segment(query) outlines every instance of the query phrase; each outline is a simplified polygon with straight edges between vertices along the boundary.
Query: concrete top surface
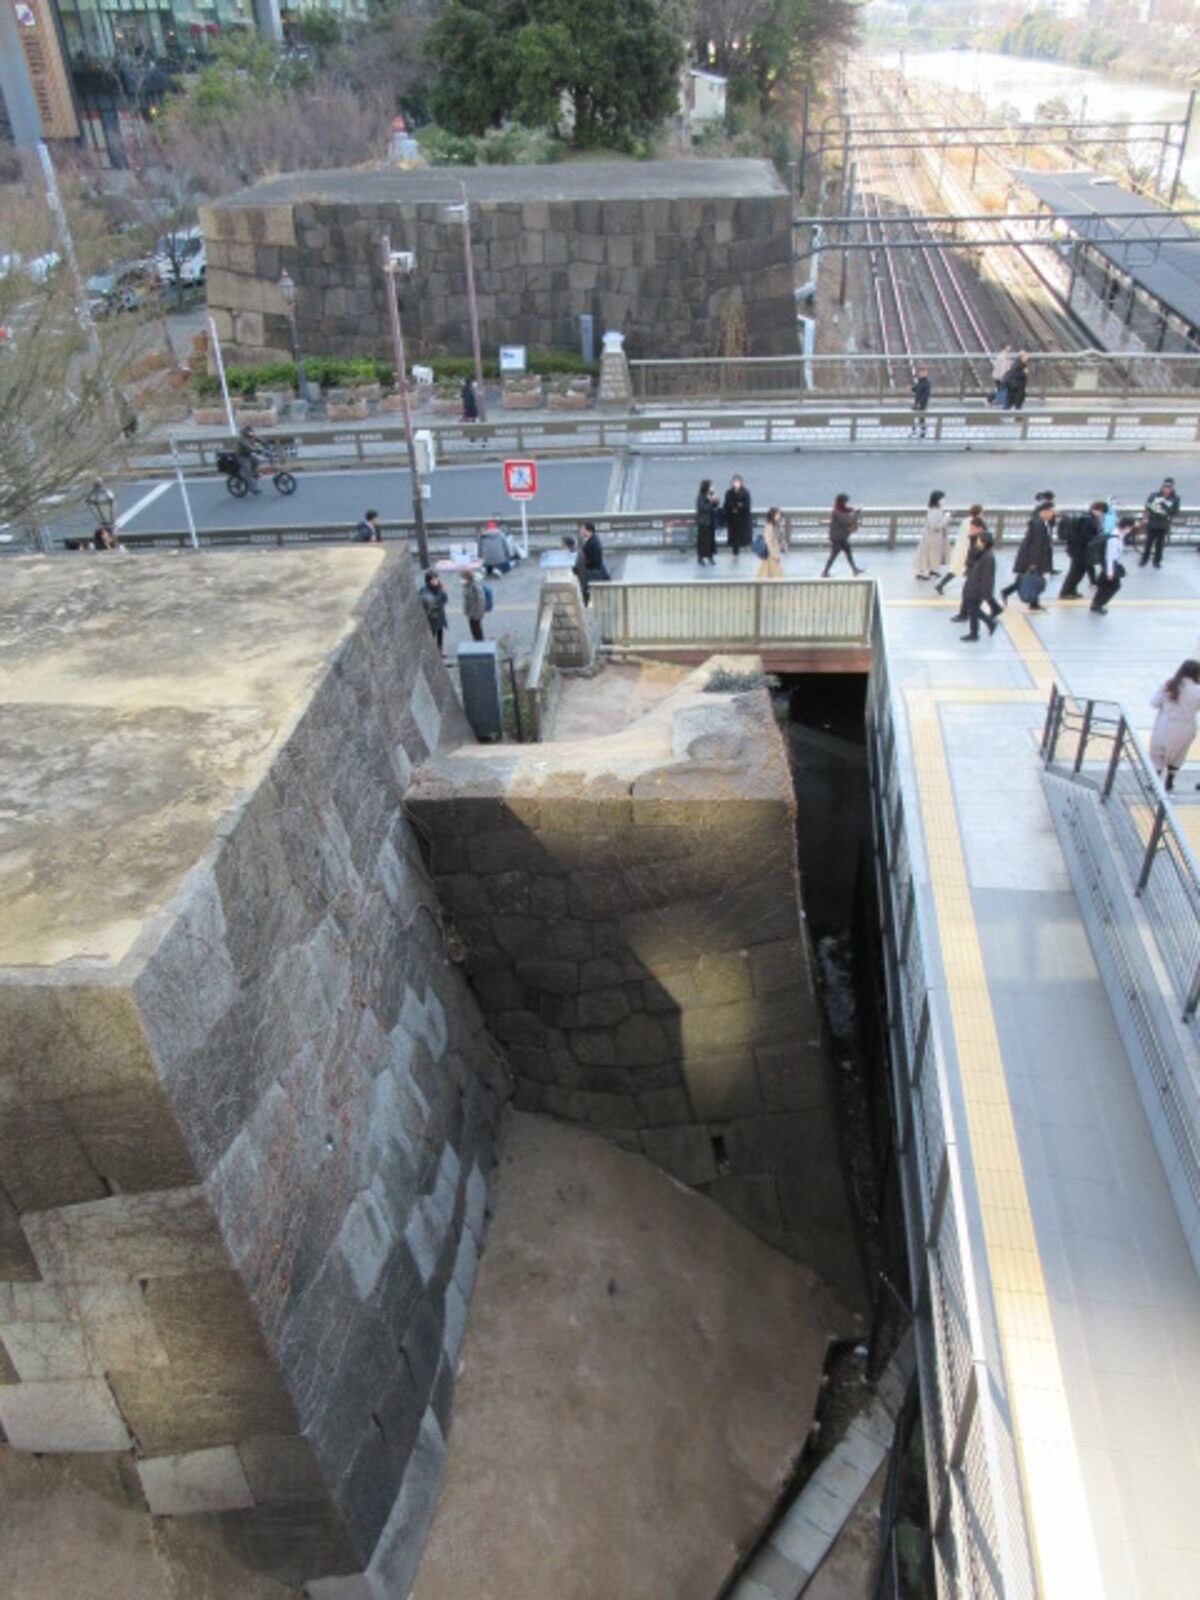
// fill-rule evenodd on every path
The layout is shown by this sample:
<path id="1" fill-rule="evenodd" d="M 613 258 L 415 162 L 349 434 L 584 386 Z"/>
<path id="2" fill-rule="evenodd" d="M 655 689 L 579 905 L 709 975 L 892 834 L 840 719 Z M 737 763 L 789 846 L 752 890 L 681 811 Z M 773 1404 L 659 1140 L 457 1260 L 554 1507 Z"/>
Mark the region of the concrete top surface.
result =
<path id="1" fill-rule="evenodd" d="M 467 745 L 426 761 L 414 776 L 412 794 L 435 799 L 443 789 L 459 798 L 482 798 L 502 794 L 509 800 L 603 799 L 629 796 L 711 804 L 716 774 L 724 798 L 791 801 L 791 780 L 779 737 L 762 737 L 774 732 L 774 719 L 764 693 L 709 693 L 704 684 L 722 664 L 744 673 L 750 664 L 745 656 L 732 659 L 714 656 L 624 726 L 620 716 L 629 709 L 622 698 L 606 717 L 606 675 L 591 685 L 596 718 L 575 737 L 556 737 L 552 743 L 517 745 Z M 610 731 L 592 732 L 599 723 Z"/>
<path id="2" fill-rule="evenodd" d="M 383 164 L 375 167 L 281 174 L 221 199 L 212 209 L 288 205 L 306 202 L 370 205 L 459 203 L 462 183 L 471 202 L 742 198 L 785 196 L 787 191 L 769 160 L 744 159 L 673 161 L 584 161 L 532 166 L 436 167 L 408 169 Z"/>
<path id="3" fill-rule="evenodd" d="M 185 563 L 173 555 L 71 562 L 33 558 L 8 561 L 0 605 L 0 964 L 29 970 L 82 958 L 117 963 L 128 953 L 144 924 L 164 908 L 184 875 L 210 846 L 220 816 L 256 783 L 309 698 L 331 652 L 352 629 L 355 609 L 386 557 L 377 547 L 353 546 L 329 550 L 202 555 Z"/>

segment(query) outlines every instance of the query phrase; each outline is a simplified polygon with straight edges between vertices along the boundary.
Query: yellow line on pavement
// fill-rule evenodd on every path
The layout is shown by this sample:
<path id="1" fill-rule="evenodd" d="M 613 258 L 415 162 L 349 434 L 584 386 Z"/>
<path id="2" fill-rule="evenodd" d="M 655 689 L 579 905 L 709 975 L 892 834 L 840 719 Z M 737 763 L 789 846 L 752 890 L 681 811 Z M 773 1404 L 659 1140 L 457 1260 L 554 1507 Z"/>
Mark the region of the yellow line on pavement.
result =
<path id="1" fill-rule="evenodd" d="M 938 705 L 960 696 L 916 689 L 906 692 L 916 783 L 964 1107 L 1018 1453 L 1042 1593 L 1088 1600 L 1104 1593 L 1023 1171 L 962 846 Z M 998 691 L 996 701 L 1015 698 L 1014 694 Z"/>

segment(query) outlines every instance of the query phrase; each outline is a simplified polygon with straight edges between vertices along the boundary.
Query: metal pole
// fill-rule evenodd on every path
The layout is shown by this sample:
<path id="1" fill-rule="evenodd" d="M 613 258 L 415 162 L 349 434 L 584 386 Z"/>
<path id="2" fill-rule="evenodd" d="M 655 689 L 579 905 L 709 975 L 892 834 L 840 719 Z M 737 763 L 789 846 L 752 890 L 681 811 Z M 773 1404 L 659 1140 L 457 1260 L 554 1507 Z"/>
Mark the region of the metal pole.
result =
<path id="1" fill-rule="evenodd" d="M 217 333 L 214 320 L 210 314 L 208 319 L 209 333 L 223 396 L 230 434 L 236 435 L 237 430 L 225 373 L 219 337 Z"/>
<path id="2" fill-rule="evenodd" d="M 381 240 L 383 268 L 387 285 L 388 307 L 395 354 L 396 381 L 401 400 L 402 414 L 411 483 L 414 530 L 422 569 L 431 565 L 424 515 L 420 476 L 417 461 L 401 323 L 395 283 L 396 266 L 391 249 L 389 236 L 384 235 Z"/>
<path id="3" fill-rule="evenodd" d="M 308 387 L 305 369 L 299 346 L 295 307 L 293 303 L 287 308 L 294 362 L 296 369 L 299 398 L 307 403 L 308 397 Z"/>
<path id="4" fill-rule="evenodd" d="M 465 182 L 460 181 L 464 248 L 470 325 L 475 369 L 476 396 L 480 421 L 487 422 L 486 398 L 484 387 L 473 256 L 473 246 L 470 223 L 470 215 Z"/>
<path id="5" fill-rule="evenodd" d="M 1181 169 L 1190 132 L 1196 97 L 1196 90 L 1194 87 L 1190 92 L 1177 155 L 1175 171 L 1167 204 L 1173 208 L 1180 180 Z"/>
<path id="6" fill-rule="evenodd" d="M 173 431 L 169 436 L 170 449 L 176 477 L 183 502 L 191 547 L 195 550 L 199 549 L 198 539 L 188 492 L 176 446 L 176 439 Z"/>

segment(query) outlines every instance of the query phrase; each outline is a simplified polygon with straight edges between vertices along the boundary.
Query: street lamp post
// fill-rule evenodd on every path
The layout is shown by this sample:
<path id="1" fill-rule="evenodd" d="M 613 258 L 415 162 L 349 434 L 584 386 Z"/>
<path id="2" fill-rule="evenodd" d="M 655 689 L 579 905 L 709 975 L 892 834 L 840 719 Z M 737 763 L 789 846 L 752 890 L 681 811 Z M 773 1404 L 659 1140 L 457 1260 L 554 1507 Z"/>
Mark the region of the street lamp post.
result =
<path id="1" fill-rule="evenodd" d="M 285 268 L 281 273 L 278 285 L 279 292 L 284 305 L 288 319 L 294 363 L 296 368 L 298 392 L 301 399 L 307 402 L 308 396 L 306 375 L 299 347 L 295 309 L 296 285 Z"/>
<path id="2" fill-rule="evenodd" d="M 469 317 L 474 361 L 476 394 L 480 420 L 486 422 L 487 418 L 485 390 L 484 386 L 473 258 L 473 245 L 470 222 L 470 215 L 465 183 L 460 180 L 460 204 L 446 206 L 447 216 L 460 215 L 462 225 Z"/>
<path id="3" fill-rule="evenodd" d="M 92 510 L 99 525 L 111 529 L 115 526 L 114 519 L 117 499 L 102 478 L 96 478 L 85 498 L 85 504 Z"/>
<path id="4" fill-rule="evenodd" d="M 389 236 L 384 235 L 381 241 L 383 269 L 387 286 L 388 307 L 394 348 L 395 380 L 400 398 L 411 484 L 414 530 L 422 569 L 430 567 L 430 557 L 424 515 L 422 488 L 417 459 L 413 429 L 409 387 L 395 278 L 398 271 L 406 274 L 412 271 L 414 262 L 411 252 L 392 252 Z"/>

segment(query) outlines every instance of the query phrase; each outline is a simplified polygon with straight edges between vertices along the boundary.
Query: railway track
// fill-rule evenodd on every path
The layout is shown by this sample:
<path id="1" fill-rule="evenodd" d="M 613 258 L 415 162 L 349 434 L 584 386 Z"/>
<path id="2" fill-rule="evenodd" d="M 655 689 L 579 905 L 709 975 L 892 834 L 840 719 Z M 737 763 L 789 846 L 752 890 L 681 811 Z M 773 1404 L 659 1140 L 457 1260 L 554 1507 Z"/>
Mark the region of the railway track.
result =
<path id="1" fill-rule="evenodd" d="M 923 180 L 896 150 L 858 152 L 860 198 L 865 219 L 872 306 L 881 352 L 889 358 L 889 387 L 906 387 L 914 370 L 914 354 L 942 351 L 967 360 L 983 391 L 990 387 L 990 362 L 979 354 L 1011 346 L 1042 351 L 1083 349 L 1085 343 L 1070 321 L 1044 302 L 1044 291 L 1031 266 L 1009 262 L 1004 251 L 991 252 L 999 260 L 989 261 L 990 281 L 982 280 L 951 244 L 941 242 L 933 226 L 923 220 L 933 194 L 936 209 L 946 209 L 946 200 L 938 192 L 960 189 L 953 180 L 929 170 L 929 152 L 917 158 L 926 169 Z M 880 115 L 920 130 L 923 122 L 908 106 L 880 96 Z M 951 203 L 970 210 L 966 193 L 959 192 Z M 922 249 L 902 249 L 904 244 L 920 244 Z M 999 220 L 995 237 L 1003 237 Z"/>

